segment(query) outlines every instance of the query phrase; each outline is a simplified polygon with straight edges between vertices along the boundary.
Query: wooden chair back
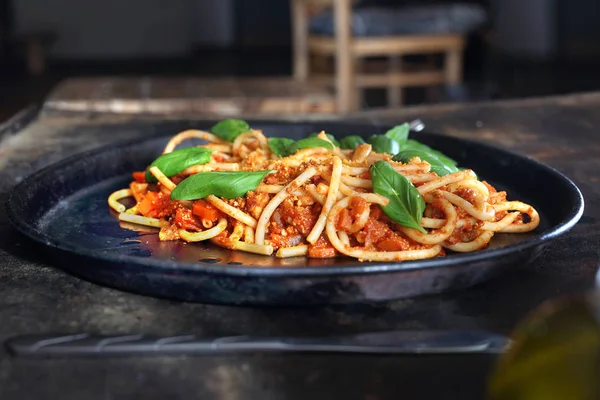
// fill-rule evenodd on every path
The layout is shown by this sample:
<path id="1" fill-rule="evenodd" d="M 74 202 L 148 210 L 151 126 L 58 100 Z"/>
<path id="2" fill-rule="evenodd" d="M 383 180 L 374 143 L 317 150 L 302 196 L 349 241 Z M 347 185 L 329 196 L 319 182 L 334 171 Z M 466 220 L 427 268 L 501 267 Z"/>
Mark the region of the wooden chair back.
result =
<path id="1" fill-rule="evenodd" d="M 462 52 L 464 45 L 464 35 L 411 35 L 372 37 L 353 37 L 352 32 L 352 8 L 359 0 L 292 0 L 294 51 L 294 77 L 299 80 L 306 80 L 310 74 L 310 53 L 320 56 L 333 56 L 336 64 L 333 82 L 335 86 L 338 112 L 345 113 L 358 110 L 363 89 L 370 87 L 387 87 L 388 97 L 392 106 L 399 106 L 402 101 L 401 89 L 405 87 L 416 86 L 429 86 L 439 84 L 456 84 L 461 81 L 462 69 Z M 443 70 L 407 72 L 402 66 L 402 57 L 406 55 L 444 53 L 445 61 Z M 330 37 L 312 36 L 309 31 L 310 16 L 322 11 L 327 8 L 332 8 L 334 23 L 334 35 Z M 375 56 L 383 56 L 388 58 L 390 62 L 388 72 L 375 74 L 361 74 L 358 66 L 360 60 Z"/>

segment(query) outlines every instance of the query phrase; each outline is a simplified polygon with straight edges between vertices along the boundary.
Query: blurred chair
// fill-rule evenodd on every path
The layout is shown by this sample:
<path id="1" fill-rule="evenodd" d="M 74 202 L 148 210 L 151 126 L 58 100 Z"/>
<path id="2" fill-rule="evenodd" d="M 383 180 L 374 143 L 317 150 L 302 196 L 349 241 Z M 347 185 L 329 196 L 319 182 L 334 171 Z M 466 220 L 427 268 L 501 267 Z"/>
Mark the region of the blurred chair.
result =
<path id="1" fill-rule="evenodd" d="M 358 110 L 362 101 L 362 89 L 375 87 L 387 88 L 389 106 L 399 106 L 402 102 L 402 89 L 415 86 L 456 85 L 462 81 L 463 52 L 466 34 L 482 25 L 486 19 L 486 13 L 481 7 L 467 4 L 433 4 L 398 7 L 353 7 L 357 0 L 292 0 L 293 41 L 294 53 L 294 77 L 299 80 L 324 78 L 311 73 L 311 55 L 322 57 L 332 56 L 335 60 L 334 81 L 338 113 L 346 113 Z M 403 62 L 403 57 L 417 55 L 433 56 L 437 54 L 444 54 L 443 68 L 437 68 L 434 63 L 428 62 L 422 67 L 411 70 Z M 389 61 L 384 72 L 363 73 L 370 68 L 362 61 L 374 57 L 386 57 Z M 331 76 L 324 80 L 331 83 Z"/>

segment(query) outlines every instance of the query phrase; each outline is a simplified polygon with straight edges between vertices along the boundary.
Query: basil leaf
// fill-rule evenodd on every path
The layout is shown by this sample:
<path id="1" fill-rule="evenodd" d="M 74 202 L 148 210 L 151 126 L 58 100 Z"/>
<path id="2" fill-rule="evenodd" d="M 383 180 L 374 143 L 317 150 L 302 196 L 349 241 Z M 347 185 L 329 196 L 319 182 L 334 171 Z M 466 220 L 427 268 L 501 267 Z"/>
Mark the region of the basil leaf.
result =
<path id="1" fill-rule="evenodd" d="M 395 127 L 389 130 L 384 135 L 389 138 L 394 140 L 400 144 L 407 141 L 410 131 L 410 127 L 408 123 L 403 123 L 405 124 L 395 126 Z"/>
<path id="2" fill-rule="evenodd" d="M 205 164 L 209 162 L 211 158 L 212 150 L 199 147 L 192 147 L 190 148 L 184 148 L 173 151 L 173 152 L 164 154 L 157 158 L 149 167 L 157 167 L 162 173 L 168 177 L 173 176 L 194 165 Z M 147 170 L 145 176 L 148 183 L 156 183 L 157 181 L 155 177 Z"/>
<path id="3" fill-rule="evenodd" d="M 404 163 L 408 163 L 412 158 L 417 157 L 427 162 L 431 165 L 431 171 L 435 173 L 440 176 L 443 176 L 460 171 L 454 164 L 440 160 L 434 153 L 427 152 L 420 150 L 413 149 L 411 150 L 403 150 L 399 153 L 392 159 L 395 161 L 400 161 Z"/>
<path id="4" fill-rule="evenodd" d="M 337 147 L 340 147 L 340 143 L 332 134 L 326 133 L 326 135 L 331 142 Z M 309 135 L 308 134 L 308 138 L 315 137 L 321 132 L 314 132 Z"/>
<path id="5" fill-rule="evenodd" d="M 171 200 L 194 200 L 204 198 L 211 194 L 221 198 L 232 199 L 242 197 L 249 191 L 254 190 L 261 183 L 265 176 L 274 171 L 266 170 L 265 171 L 247 172 L 220 171 L 214 172 L 202 172 L 191 176 L 180 182 L 171 194 Z"/>
<path id="6" fill-rule="evenodd" d="M 302 139 L 296 142 L 294 146 L 296 149 L 294 152 L 301 149 L 320 147 L 326 148 L 333 151 L 333 145 L 325 140 L 315 137 L 310 137 L 308 138 Z"/>
<path id="7" fill-rule="evenodd" d="M 323 147 L 333 151 L 333 145 L 325 140 L 315 137 L 310 137 L 296 141 L 286 138 L 270 138 L 268 142 L 269 147 L 274 153 L 280 157 L 286 157 L 290 155 L 295 154 L 298 150 L 308 148 Z"/>
<path id="8" fill-rule="evenodd" d="M 422 143 L 412 139 L 408 139 L 405 143 L 402 144 L 401 149 L 402 151 L 407 150 L 418 150 L 426 152 L 434 155 L 443 162 L 455 165 L 459 164 L 454 160 L 440 152 Z"/>
<path id="9" fill-rule="evenodd" d="M 372 149 L 376 152 L 381 153 L 386 153 L 394 155 L 400 151 L 400 144 L 396 141 L 384 135 L 374 135 L 369 138 L 367 142 L 372 145 Z"/>
<path id="10" fill-rule="evenodd" d="M 296 150 L 295 145 L 295 141 L 291 139 L 287 138 L 282 138 L 272 137 L 274 138 L 269 138 L 268 143 L 269 148 L 279 157 L 286 157 L 290 155 L 295 153 Z"/>
<path id="11" fill-rule="evenodd" d="M 400 225 L 426 233 L 425 229 L 421 227 L 421 221 L 425 207 L 425 202 L 418 191 L 406 177 L 395 171 L 391 165 L 384 161 L 378 161 L 370 167 L 370 171 L 373 187 L 373 192 L 388 198 L 390 202 L 387 206 L 381 208 L 388 217 Z"/>
<path id="12" fill-rule="evenodd" d="M 211 128 L 211 132 L 220 138 L 230 142 L 232 142 L 242 133 L 247 132 L 251 130 L 247 122 L 237 119 L 227 119 L 223 120 L 216 124 Z"/>
<path id="13" fill-rule="evenodd" d="M 362 144 L 366 143 L 362 137 L 355 135 L 350 135 L 352 136 L 347 136 L 341 139 L 340 141 L 340 145 L 339 147 L 343 149 L 349 149 L 353 150 L 354 149 L 361 144 Z"/>

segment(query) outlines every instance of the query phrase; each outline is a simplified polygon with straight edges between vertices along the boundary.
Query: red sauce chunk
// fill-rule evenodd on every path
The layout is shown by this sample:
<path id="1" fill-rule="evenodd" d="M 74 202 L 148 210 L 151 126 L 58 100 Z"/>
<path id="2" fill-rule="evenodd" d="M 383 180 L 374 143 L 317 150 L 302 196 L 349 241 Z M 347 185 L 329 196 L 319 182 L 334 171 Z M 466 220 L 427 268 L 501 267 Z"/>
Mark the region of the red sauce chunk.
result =
<path id="1" fill-rule="evenodd" d="M 353 219 L 357 219 L 360 215 L 366 211 L 367 207 L 369 207 L 368 203 L 364 199 L 360 197 L 355 196 L 351 198 L 350 203 L 351 217 L 352 215 Z"/>
<path id="2" fill-rule="evenodd" d="M 289 180 L 294 178 L 296 173 L 296 168 L 289 166 L 285 165 L 281 162 L 276 162 L 270 165 L 269 164 L 269 169 L 273 169 L 277 172 L 270 174 L 265 177 L 264 182 L 266 184 L 287 184 Z"/>
<path id="3" fill-rule="evenodd" d="M 449 244 L 454 244 L 462 242 L 468 242 L 472 241 L 478 237 L 481 233 L 479 230 L 484 223 L 481 221 L 472 222 L 468 221 L 460 228 L 457 227 L 450 237 L 445 241 Z"/>
<path id="4" fill-rule="evenodd" d="M 475 204 L 478 197 L 479 197 L 479 193 L 476 191 L 472 189 L 468 188 L 458 188 L 460 189 L 456 190 L 455 194 L 460 197 L 472 204 Z"/>
<path id="5" fill-rule="evenodd" d="M 327 237 L 322 234 L 317 241 L 313 244 L 309 245 L 308 250 L 308 256 L 312 258 L 332 258 L 337 257 L 338 253 L 328 240 Z"/>
<path id="6" fill-rule="evenodd" d="M 246 198 L 246 203 L 248 211 L 250 215 L 257 219 L 259 218 L 263 211 L 265 206 L 267 205 L 270 200 L 270 196 L 268 193 L 256 192 L 252 191 L 247 193 Z"/>
<path id="7" fill-rule="evenodd" d="M 495 193 L 498 191 L 495 188 L 486 181 L 481 181 L 481 183 L 482 183 L 486 186 L 488 190 L 490 195 Z"/>
<path id="8" fill-rule="evenodd" d="M 133 172 L 133 174 L 132 175 L 134 180 L 138 183 L 146 183 L 145 172 L 143 171 L 139 171 L 137 172 Z"/>
<path id="9" fill-rule="evenodd" d="M 411 245 L 409 241 L 395 233 L 391 233 L 388 238 L 382 240 L 376 243 L 376 249 L 383 251 L 403 251 L 411 249 Z"/>
<path id="10" fill-rule="evenodd" d="M 149 191 L 144 198 L 138 205 L 138 211 L 145 216 L 155 218 L 165 218 L 171 215 L 173 212 L 174 203 L 171 201 L 169 196 L 161 192 L 151 192 Z"/>
<path id="11" fill-rule="evenodd" d="M 362 197 L 353 196 L 350 201 L 349 208 L 346 209 L 342 209 L 338 216 L 338 219 L 336 225 L 337 229 L 345 231 L 349 231 L 353 222 L 357 220 L 361 214 L 365 213 L 369 205 Z"/>
<path id="12" fill-rule="evenodd" d="M 336 224 L 336 228 L 339 230 L 344 231 L 349 231 L 351 227 L 352 223 L 352 218 L 348 209 L 342 209 L 340 213 L 338 215 L 338 220 Z"/>
<path id="13" fill-rule="evenodd" d="M 270 234 L 271 245 L 275 248 L 281 248 L 290 247 L 298 245 L 302 242 L 303 238 L 300 234 L 295 227 L 291 226 L 284 228 L 277 226 L 273 223 L 271 223 Z"/>
<path id="14" fill-rule="evenodd" d="M 372 206 L 371 204 L 370 216 L 371 218 L 378 219 L 378 220 L 383 218 L 385 215 L 383 211 L 379 205 L 373 204 Z"/>
<path id="15" fill-rule="evenodd" d="M 211 204 L 204 200 L 196 200 L 193 205 L 192 212 L 195 215 L 199 217 L 203 220 L 206 220 L 215 223 L 219 217 L 223 215 L 220 211 Z"/>
<path id="16" fill-rule="evenodd" d="M 320 213 L 321 206 L 317 204 L 307 205 L 308 206 L 298 205 L 298 199 L 292 198 L 287 198 L 282 202 L 280 210 L 281 221 L 296 228 L 302 235 L 307 236 L 314 226 Z"/>
<path id="17" fill-rule="evenodd" d="M 192 231 L 200 231 L 204 229 L 199 218 L 195 217 L 192 212 L 192 211 L 186 208 L 181 207 L 176 210 L 175 221 L 176 225 L 185 230 Z"/>
<path id="18" fill-rule="evenodd" d="M 498 211 L 500 212 L 496 212 L 495 215 L 494 221 L 497 222 L 504 218 L 507 214 L 507 211 Z"/>
<path id="19" fill-rule="evenodd" d="M 384 223 L 380 221 L 370 218 L 366 224 L 363 230 L 364 234 L 364 246 L 367 248 L 372 248 L 375 244 L 383 239 L 387 236 L 392 232 L 390 228 Z"/>

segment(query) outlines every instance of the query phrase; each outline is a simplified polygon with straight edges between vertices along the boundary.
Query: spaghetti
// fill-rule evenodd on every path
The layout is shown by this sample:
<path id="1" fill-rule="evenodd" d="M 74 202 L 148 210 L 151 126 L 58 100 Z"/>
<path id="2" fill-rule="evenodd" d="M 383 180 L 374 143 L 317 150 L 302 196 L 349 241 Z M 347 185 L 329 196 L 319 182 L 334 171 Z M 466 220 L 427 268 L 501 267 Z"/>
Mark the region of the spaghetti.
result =
<path id="1" fill-rule="evenodd" d="M 447 251 L 472 252 L 485 248 L 496 233 L 522 233 L 534 230 L 540 222 L 539 214 L 532 206 L 518 201 L 507 201 L 506 193 L 477 178 L 474 171 L 453 169 L 443 172 L 435 168 L 444 155 L 414 156 L 404 162 L 362 140 L 352 148 L 342 148 L 335 139 L 323 132 L 303 140 L 269 139 L 260 131 L 239 123 L 241 132 L 229 137 L 217 128 L 210 132 L 187 130 L 176 135 L 169 140 L 160 158 L 145 171 L 133 173 L 134 179 L 129 188 L 113 192 L 108 199 L 109 206 L 119 214 L 119 220 L 160 229 L 159 240 L 207 241 L 232 250 L 281 257 L 306 256 L 316 258 L 347 256 L 364 261 L 403 261 L 445 256 Z M 201 139 L 209 143 L 188 149 L 185 157 L 175 149 L 187 139 Z M 129 209 L 120 201 L 133 196 L 136 205 Z"/>

